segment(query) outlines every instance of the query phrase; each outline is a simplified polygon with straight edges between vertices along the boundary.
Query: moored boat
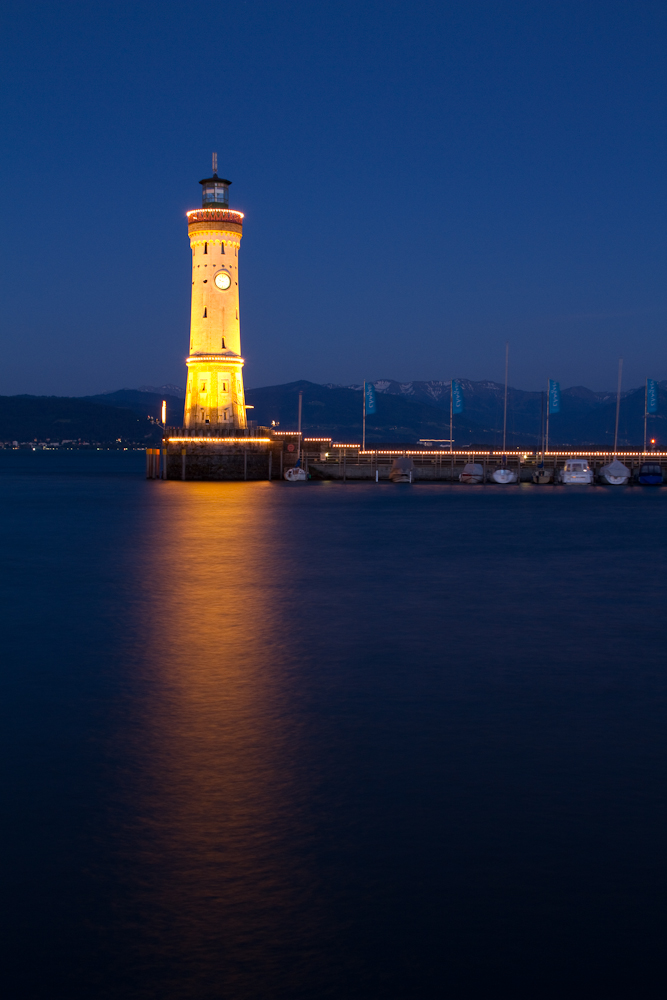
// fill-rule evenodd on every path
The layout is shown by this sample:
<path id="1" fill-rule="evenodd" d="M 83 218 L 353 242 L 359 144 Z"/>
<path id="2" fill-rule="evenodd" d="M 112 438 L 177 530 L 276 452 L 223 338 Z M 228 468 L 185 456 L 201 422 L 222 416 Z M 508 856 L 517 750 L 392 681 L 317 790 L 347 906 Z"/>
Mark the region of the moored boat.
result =
<path id="1" fill-rule="evenodd" d="M 284 479 L 289 482 L 300 482 L 308 480 L 308 473 L 300 466 L 300 459 L 294 466 L 286 470 L 284 474 Z"/>
<path id="2" fill-rule="evenodd" d="M 649 462 L 644 462 L 640 467 L 637 477 L 637 481 L 642 485 L 662 485 L 664 478 L 662 469 L 659 463 Z"/>
<path id="3" fill-rule="evenodd" d="M 548 469 L 543 466 L 536 469 L 532 476 L 532 482 L 536 484 L 547 484 L 553 482 L 553 469 Z"/>
<path id="4" fill-rule="evenodd" d="M 301 430 L 302 420 L 302 402 L 303 392 L 299 392 L 298 409 L 298 443 L 297 460 L 295 465 L 285 471 L 284 475 L 284 479 L 289 482 L 301 482 L 306 481 L 309 477 L 308 473 L 301 466 L 301 452 L 302 434 Z"/>
<path id="5" fill-rule="evenodd" d="M 583 458 L 567 459 L 563 467 L 559 472 L 558 478 L 561 483 L 568 485 L 589 485 L 593 483 L 593 472 L 586 459 Z"/>
<path id="6" fill-rule="evenodd" d="M 394 483 L 412 483 L 415 467 L 412 458 L 406 456 L 394 458 L 389 475 L 390 481 Z"/>
<path id="7" fill-rule="evenodd" d="M 614 459 L 612 462 L 605 465 L 600 468 L 598 473 L 600 481 L 609 485 L 623 485 L 627 484 L 631 474 L 630 470 L 622 463 L 618 459 Z"/>
<path id="8" fill-rule="evenodd" d="M 482 465 L 477 463 L 466 463 L 459 477 L 460 483 L 475 484 L 482 483 L 484 478 L 484 470 Z"/>
<path id="9" fill-rule="evenodd" d="M 495 483 L 502 484 L 508 484 L 517 482 L 518 477 L 516 472 L 508 468 L 504 461 L 503 464 L 492 473 L 492 478 Z"/>
<path id="10" fill-rule="evenodd" d="M 610 485 L 626 485 L 632 472 L 625 465 L 618 460 L 617 456 L 621 394 L 623 361 L 622 357 L 619 362 L 614 441 L 614 449 L 612 462 L 606 464 L 599 469 L 598 476 L 601 482 Z"/>
<path id="11" fill-rule="evenodd" d="M 509 351 L 509 343 L 506 343 L 505 366 L 504 403 L 503 428 L 503 441 L 502 445 L 503 451 L 501 466 L 493 471 L 492 476 L 492 480 L 499 484 L 509 484 L 517 481 L 517 474 L 511 470 L 507 468 L 507 459 L 505 454 L 506 444 L 507 416 L 508 390 L 508 373 Z"/>

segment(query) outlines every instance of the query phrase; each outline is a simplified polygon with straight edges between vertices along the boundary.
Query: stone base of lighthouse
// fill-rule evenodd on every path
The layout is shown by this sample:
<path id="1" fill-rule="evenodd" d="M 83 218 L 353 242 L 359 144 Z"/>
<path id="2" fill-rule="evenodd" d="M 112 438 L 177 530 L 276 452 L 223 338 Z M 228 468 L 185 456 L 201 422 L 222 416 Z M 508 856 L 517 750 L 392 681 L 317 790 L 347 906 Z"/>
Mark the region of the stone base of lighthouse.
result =
<path id="1" fill-rule="evenodd" d="M 189 428 L 167 428 L 160 455 L 160 478 L 187 481 L 240 481 L 281 479 L 285 471 L 296 463 L 297 458 L 298 434 L 286 433 L 276 435 L 267 428 L 256 428 L 222 434 L 216 431 L 199 432 Z M 155 477 L 147 472 L 149 478 Z"/>

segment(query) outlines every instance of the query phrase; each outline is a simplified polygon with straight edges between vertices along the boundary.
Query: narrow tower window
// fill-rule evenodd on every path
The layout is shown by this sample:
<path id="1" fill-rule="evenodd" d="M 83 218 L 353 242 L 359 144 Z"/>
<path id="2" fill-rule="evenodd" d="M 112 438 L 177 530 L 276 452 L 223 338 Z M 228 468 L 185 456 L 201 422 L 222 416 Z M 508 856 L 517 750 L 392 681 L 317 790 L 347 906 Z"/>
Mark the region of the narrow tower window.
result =
<path id="1" fill-rule="evenodd" d="M 239 319 L 238 310 L 237 308 L 236 313 L 236 317 L 237 321 Z"/>
<path id="2" fill-rule="evenodd" d="M 225 339 L 223 338 L 221 343 L 222 349 L 226 349 L 225 343 Z"/>
<path id="3" fill-rule="evenodd" d="M 205 242 L 204 245 L 204 254 L 207 254 L 207 242 Z"/>
<path id="4" fill-rule="evenodd" d="M 204 309 L 203 318 L 207 318 L 207 308 Z"/>
<path id="5" fill-rule="evenodd" d="M 225 252 L 224 243 L 221 243 L 221 253 L 224 254 L 225 254 Z"/>

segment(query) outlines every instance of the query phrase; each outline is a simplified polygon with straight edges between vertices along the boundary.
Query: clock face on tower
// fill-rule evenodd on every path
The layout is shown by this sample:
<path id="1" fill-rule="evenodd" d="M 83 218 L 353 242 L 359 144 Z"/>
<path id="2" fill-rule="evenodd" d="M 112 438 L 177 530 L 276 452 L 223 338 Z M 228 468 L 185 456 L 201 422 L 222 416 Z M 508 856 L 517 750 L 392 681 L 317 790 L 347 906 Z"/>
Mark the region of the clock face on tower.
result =
<path id="1" fill-rule="evenodd" d="M 223 271 L 215 275 L 214 282 L 217 288 L 221 290 L 226 290 L 230 287 L 231 283 L 231 277 L 227 272 Z"/>

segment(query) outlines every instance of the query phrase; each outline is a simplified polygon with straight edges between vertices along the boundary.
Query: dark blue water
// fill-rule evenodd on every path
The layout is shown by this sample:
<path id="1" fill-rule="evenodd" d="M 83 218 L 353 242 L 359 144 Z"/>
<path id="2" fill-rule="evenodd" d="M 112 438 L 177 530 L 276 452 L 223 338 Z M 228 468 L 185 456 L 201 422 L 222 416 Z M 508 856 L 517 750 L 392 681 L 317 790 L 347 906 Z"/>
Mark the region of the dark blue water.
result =
<path id="1" fill-rule="evenodd" d="M 326 998 L 650 998 L 664 995 L 667 734 L 665 597 L 667 489 L 145 482 L 141 453 L 0 453 L 2 556 L 3 994 L 12 998 L 315 1000 Z"/>

